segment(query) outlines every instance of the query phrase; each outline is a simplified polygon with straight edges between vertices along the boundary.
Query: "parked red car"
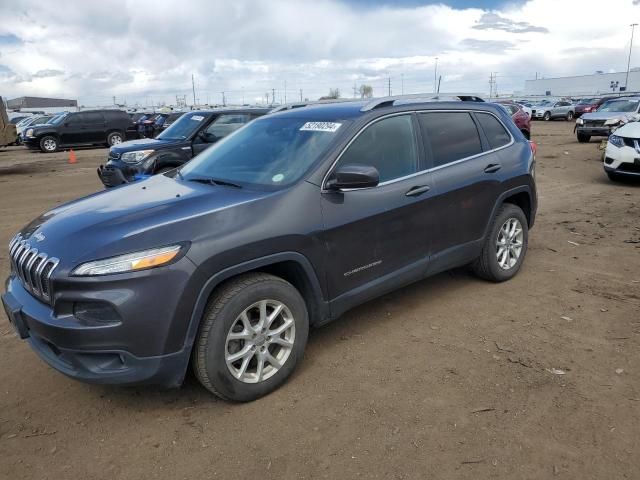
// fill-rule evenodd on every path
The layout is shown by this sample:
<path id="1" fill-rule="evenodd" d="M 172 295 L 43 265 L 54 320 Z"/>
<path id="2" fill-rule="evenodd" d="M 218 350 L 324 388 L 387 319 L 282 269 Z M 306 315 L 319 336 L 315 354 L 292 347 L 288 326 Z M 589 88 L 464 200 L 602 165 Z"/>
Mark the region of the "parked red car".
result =
<path id="1" fill-rule="evenodd" d="M 527 115 L 520 106 L 514 102 L 508 101 L 499 101 L 495 103 L 499 104 L 511 115 L 512 119 L 516 125 L 522 132 L 526 139 L 530 140 L 531 124 L 531 120 L 528 114 Z"/>
<path id="2" fill-rule="evenodd" d="M 607 97 L 595 98 L 583 98 L 576 104 L 575 108 L 574 117 L 579 118 L 582 114 L 587 113 L 595 112 L 602 104 L 609 100 L 618 97 L 614 96 L 605 96 Z"/>

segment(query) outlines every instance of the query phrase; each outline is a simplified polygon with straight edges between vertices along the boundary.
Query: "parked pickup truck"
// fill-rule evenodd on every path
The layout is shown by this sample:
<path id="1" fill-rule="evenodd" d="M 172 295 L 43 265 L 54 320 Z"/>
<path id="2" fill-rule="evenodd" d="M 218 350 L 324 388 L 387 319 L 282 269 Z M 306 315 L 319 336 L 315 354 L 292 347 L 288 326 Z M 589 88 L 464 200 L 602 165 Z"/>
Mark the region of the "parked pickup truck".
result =
<path id="1" fill-rule="evenodd" d="M 532 119 L 542 119 L 546 121 L 554 119 L 562 118 L 568 121 L 572 120 L 574 117 L 575 107 L 571 102 L 563 100 L 553 101 L 545 100 L 532 108 Z"/>

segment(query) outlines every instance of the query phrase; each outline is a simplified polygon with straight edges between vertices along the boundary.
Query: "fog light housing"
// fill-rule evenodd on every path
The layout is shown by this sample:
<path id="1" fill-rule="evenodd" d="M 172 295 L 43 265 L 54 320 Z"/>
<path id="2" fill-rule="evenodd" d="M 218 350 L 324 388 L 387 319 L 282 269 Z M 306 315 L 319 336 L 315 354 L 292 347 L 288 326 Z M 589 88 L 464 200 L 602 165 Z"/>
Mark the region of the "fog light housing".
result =
<path id="1" fill-rule="evenodd" d="M 107 326 L 116 325 L 121 323 L 121 317 L 112 305 L 104 302 L 75 302 L 73 305 L 73 316 L 86 326 Z"/>

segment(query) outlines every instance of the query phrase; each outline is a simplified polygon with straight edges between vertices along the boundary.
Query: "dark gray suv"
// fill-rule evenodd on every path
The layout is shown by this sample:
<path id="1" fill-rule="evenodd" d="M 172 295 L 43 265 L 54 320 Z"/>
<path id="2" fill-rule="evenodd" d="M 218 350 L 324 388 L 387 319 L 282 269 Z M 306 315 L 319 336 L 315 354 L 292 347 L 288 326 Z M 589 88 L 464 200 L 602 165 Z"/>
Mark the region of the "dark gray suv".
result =
<path id="1" fill-rule="evenodd" d="M 310 326 L 322 325 L 362 302 L 447 269 L 470 264 L 479 276 L 495 282 L 512 278 L 522 266 L 536 212 L 535 161 L 530 145 L 503 109 L 490 103 L 401 101 L 392 99 L 310 106 L 262 117 L 241 128 L 178 169 L 140 182 L 102 192 L 52 209 L 23 228 L 10 244 L 11 271 L 2 300 L 10 322 L 45 362 L 70 377 L 95 383 L 181 385 L 189 363 L 206 389 L 228 400 L 245 401 L 256 399 L 281 385 L 302 359 Z"/>

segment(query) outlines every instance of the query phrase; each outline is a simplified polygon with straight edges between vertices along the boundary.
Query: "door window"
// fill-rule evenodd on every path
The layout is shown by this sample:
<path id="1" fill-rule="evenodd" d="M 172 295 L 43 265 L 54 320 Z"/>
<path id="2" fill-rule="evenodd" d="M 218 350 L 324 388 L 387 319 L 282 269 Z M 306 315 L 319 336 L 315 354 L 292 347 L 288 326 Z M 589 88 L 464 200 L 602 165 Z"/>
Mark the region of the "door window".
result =
<path id="1" fill-rule="evenodd" d="M 423 136 L 430 146 L 433 158 L 433 168 L 482 153 L 482 147 L 480 137 L 475 123 L 468 112 L 433 112 L 420 115 L 420 122 Z"/>
<path id="2" fill-rule="evenodd" d="M 81 113 L 80 116 L 82 119 L 82 123 L 95 125 L 96 124 L 100 124 L 104 123 L 104 118 L 101 113 L 92 112 L 89 112 L 85 113 Z"/>
<path id="3" fill-rule="evenodd" d="M 383 119 L 367 127 L 351 144 L 340 158 L 338 165 L 351 164 L 361 164 L 375 167 L 378 171 L 381 183 L 412 174 L 417 172 L 419 162 L 411 115 L 400 115 Z"/>
<path id="4" fill-rule="evenodd" d="M 487 138 L 491 149 L 495 149 L 505 145 L 511 141 L 511 137 L 502 124 L 492 115 L 485 113 L 477 113 L 476 116 Z"/>
<path id="5" fill-rule="evenodd" d="M 246 114 L 222 114 L 209 125 L 205 131 L 206 140 L 210 142 L 219 140 L 223 138 L 241 127 L 249 121 L 249 116 Z"/>

